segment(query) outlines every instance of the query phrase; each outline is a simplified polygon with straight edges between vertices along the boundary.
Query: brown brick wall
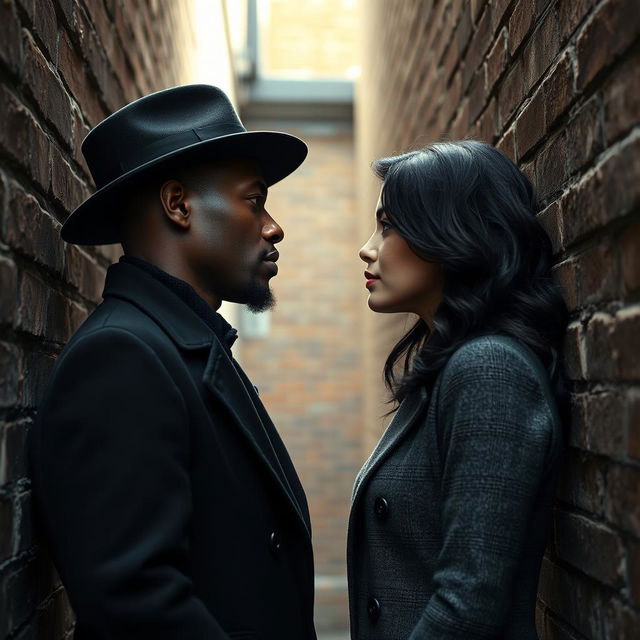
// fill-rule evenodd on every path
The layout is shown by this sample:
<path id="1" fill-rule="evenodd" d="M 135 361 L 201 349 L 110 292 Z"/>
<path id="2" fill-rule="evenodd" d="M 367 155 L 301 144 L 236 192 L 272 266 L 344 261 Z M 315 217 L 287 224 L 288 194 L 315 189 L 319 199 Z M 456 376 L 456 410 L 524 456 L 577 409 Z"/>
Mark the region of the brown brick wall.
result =
<path id="1" fill-rule="evenodd" d="M 182 43 L 192 41 L 191 2 L 122 0 L 0 0 L 0 504 L 0 638 L 67 638 L 74 621 L 66 597 L 32 521 L 30 484 L 25 459 L 25 439 L 54 360 L 68 338 L 100 299 L 106 267 L 120 255 L 120 245 L 81 248 L 63 243 L 58 235 L 62 220 L 90 191 L 90 179 L 80 153 L 80 142 L 91 127 L 121 105 L 145 93 L 184 82 L 192 54 Z"/>
<path id="2" fill-rule="evenodd" d="M 637 0 L 440 0 L 431 4 L 414 0 L 372 0 L 364 10 L 363 76 L 358 96 L 358 161 L 361 195 L 360 217 L 363 229 L 370 228 L 378 187 L 367 166 L 375 158 L 443 138 L 474 137 L 494 143 L 518 163 L 536 184 L 543 208 L 540 219 L 553 240 L 556 254 L 555 275 L 563 287 L 572 316 L 567 333 L 566 358 L 572 383 L 573 403 L 570 443 L 554 516 L 553 531 L 539 586 L 538 626 L 541 637 L 548 639 L 586 638 L 619 640 L 637 638 L 640 633 L 640 196 L 640 24 Z M 369 316 L 365 320 L 365 354 L 376 368 L 386 354 L 398 323 Z M 367 451 L 380 433 L 379 387 L 366 397 L 368 434 L 364 445 Z M 375 389 L 377 371 L 367 365 L 368 389 Z"/>
<path id="3" fill-rule="evenodd" d="M 300 135 L 309 144 L 309 156 L 300 169 L 270 190 L 267 208 L 284 229 L 285 238 L 279 247 L 281 253 L 279 274 L 272 284 L 278 303 L 271 315 L 269 333 L 263 338 L 242 340 L 241 361 L 259 389 L 261 396 L 288 448 L 307 494 L 312 522 L 316 578 L 316 623 L 319 630 L 348 628 L 345 554 L 348 511 L 354 478 L 361 465 L 362 403 L 363 394 L 359 301 L 366 300 L 357 253 L 357 222 L 355 196 L 353 137 L 350 133 L 319 135 L 311 130 L 286 129 Z M 249 128 L 262 128 L 263 123 L 248 123 Z"/>

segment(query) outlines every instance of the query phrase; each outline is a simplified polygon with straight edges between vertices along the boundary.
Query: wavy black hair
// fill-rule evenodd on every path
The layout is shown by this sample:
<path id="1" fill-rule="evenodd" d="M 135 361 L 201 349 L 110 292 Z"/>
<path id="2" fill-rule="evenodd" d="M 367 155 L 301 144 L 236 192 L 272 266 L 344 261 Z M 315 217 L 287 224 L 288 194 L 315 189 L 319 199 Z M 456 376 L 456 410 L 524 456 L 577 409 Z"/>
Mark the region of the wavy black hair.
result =
<path id="1" fill-rule="evenodd" d="M 470 338 L 489 333 L 506 334 L 522 341 L 539 357 L 555 384 L 557 393 L 565 397 L 559 355 L 568 318 L 567 309 L 559 289 L 551 278 L 552 250 L 550 241 L 536 218 L 538 208 L 531 183 L 510 160 L 493 146 L 479 141 L 465 140 L 432 144 L 422 149 L 375 161 L 371 167 L 383 183 L 381 202 L 384 212 L 415 253 L 423 259 L 442 263 L 444 277 L 443 298 L 434 314 L 432 329 L 421 319 L 402 337 L 389 354 L 384 369 L 385 380 L 394 401 L 399 402 L 412 390 L 421 385 L 432 386 L 438 373 L 456 349 Z M 398 366 L 404 357 L 402 376 L 398 375 Z"/>

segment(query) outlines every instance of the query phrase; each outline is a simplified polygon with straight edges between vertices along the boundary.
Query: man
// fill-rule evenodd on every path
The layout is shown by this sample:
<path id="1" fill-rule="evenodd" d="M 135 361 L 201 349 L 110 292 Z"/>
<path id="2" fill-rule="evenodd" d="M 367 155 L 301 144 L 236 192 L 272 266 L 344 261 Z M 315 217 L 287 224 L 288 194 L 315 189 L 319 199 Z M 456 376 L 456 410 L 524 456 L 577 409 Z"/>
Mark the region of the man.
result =
<path id="1" fill-rule="evenodd" d="M 108 269 L 102 302 L 72 338 L 59 357 L 32 433 L 32 475 L 37 507 L 56 564 L 77 617 L 76 639 L 212 640 L 234 638 L 313 640 L 313 565 L 308 511 L 304 493 L 289 457 L 254 388 L 230 352 L 236 333 L 216 311 L 222 300 L 246 303 L 256 311 L 273 304 L 268 282 L 277 272 L 278 244 L 284 233 L 265 208 L 268 187 L 295 170 L 306 157 L 306 144 L 293 136 L 276 132 L 246 132 L 224 92 L 208 85 L 177 87 L 147 96 L 122 108 L 91 131 L 82 145 L 98 190 L 73 213 L 61 229 L 64 241 L 82 244 L 122 243 L 126 255 Z"/>

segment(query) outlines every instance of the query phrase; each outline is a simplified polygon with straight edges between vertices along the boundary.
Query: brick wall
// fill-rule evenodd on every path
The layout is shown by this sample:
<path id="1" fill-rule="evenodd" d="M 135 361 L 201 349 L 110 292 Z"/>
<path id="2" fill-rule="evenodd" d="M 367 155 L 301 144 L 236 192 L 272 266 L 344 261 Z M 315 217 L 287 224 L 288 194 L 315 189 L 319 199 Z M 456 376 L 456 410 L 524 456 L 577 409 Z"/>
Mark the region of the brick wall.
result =
<path id="1" fill-rule="evenodd" d="M 25 440 L 53 362 L 66 341 L 100 299 L 106 267 L 120 255 L 120 245 L 81 248 L 63 243 L 58 236 L 62 220 L 90 193 L 91 182 L 78 148 L 88 129 L 117 108 L 144 93 L 181 83 L 189 76 L 191 50 L 182 43 L 193 42 L 192 8 L 190 0 L 179 2 L 151 0 L 0 0 L 0 497 L 0 639 L 68 638 L 74 621 L 66 597 L 32 521 L 30 485 L 26 469 Z"/>
<path id="2" fill-rule="evenodd" d="M 566 342 L 566 361 L 572 382 L 573 406 L 569 447 L 554 515 L 553 530 L 539 585 L 538 626 L 542 639 L 632 639 L 640 634 L 640 176 L 640 26 L 638 0 L 440 0 L 429 4 L 415 0 L 373 0 L 364 11 L 363 75 L 358 98 L 358 158 L 363 238 L 370 229 L 378 187 L 367 168 L 372 159 L 440 139 L 470 137 L 491 141 L 513 158 L 537 186 L 543 209 L 539 217 L 554 242 L 557 280 L 561 283 L 572 315 Z M 380 365 L 399 323 L 366 315 L 364 341 L 370 364 Z M 378 370 L 366 367 L 368 377 L 367 424 L 374 425 L 364 444 L 368 451 L 380 431 Z"/>
<path id="3" fill-rule="evenodd" d="M 306 492 L 312 521 L 316 579 L 316 623 L 318 630 L 347 629 L 348 623 L 345 554 L 348 511 L 354 478 L 361 465 L 362 403 L 362 369 L 358 299 L 366 300 L 357 255 L 357 225 L 352 134 L 333 132 L 331 125 L 323 125 L 328 131 L 327 135 L 318 134 L 318 128 L 296 130 L 285 124 L 283 128 L 301 136 L 309 146 L 309 156 L 300 169 L 270 190 L 267 208 L 284 229 L 285 239 L 280 245 L 280 274 L 271 284 L 279 302 L 270 316 L 270 327 L 264 338 L 244 339 L 241 351 L 242 362 L 255 384 L 290 452 Z M 250 128 L 282 128 L 274 123 L 249 123 Z"/>

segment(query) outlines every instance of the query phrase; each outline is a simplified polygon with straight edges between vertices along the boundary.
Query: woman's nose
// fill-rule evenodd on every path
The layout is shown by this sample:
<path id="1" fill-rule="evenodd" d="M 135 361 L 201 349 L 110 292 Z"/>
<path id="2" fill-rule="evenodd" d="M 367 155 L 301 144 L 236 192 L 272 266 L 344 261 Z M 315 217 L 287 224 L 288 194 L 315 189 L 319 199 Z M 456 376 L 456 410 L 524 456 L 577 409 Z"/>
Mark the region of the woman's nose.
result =
<path id="1" fill-rule="evenodd" d="M 367 263 L 374 262 L 377 256 L 377 252 L 375 248 L 372 243 L 372 238 L 368 238 L 370 239 L 363 245 L 359 251 L 359 255 L 360 259 Z"/>

